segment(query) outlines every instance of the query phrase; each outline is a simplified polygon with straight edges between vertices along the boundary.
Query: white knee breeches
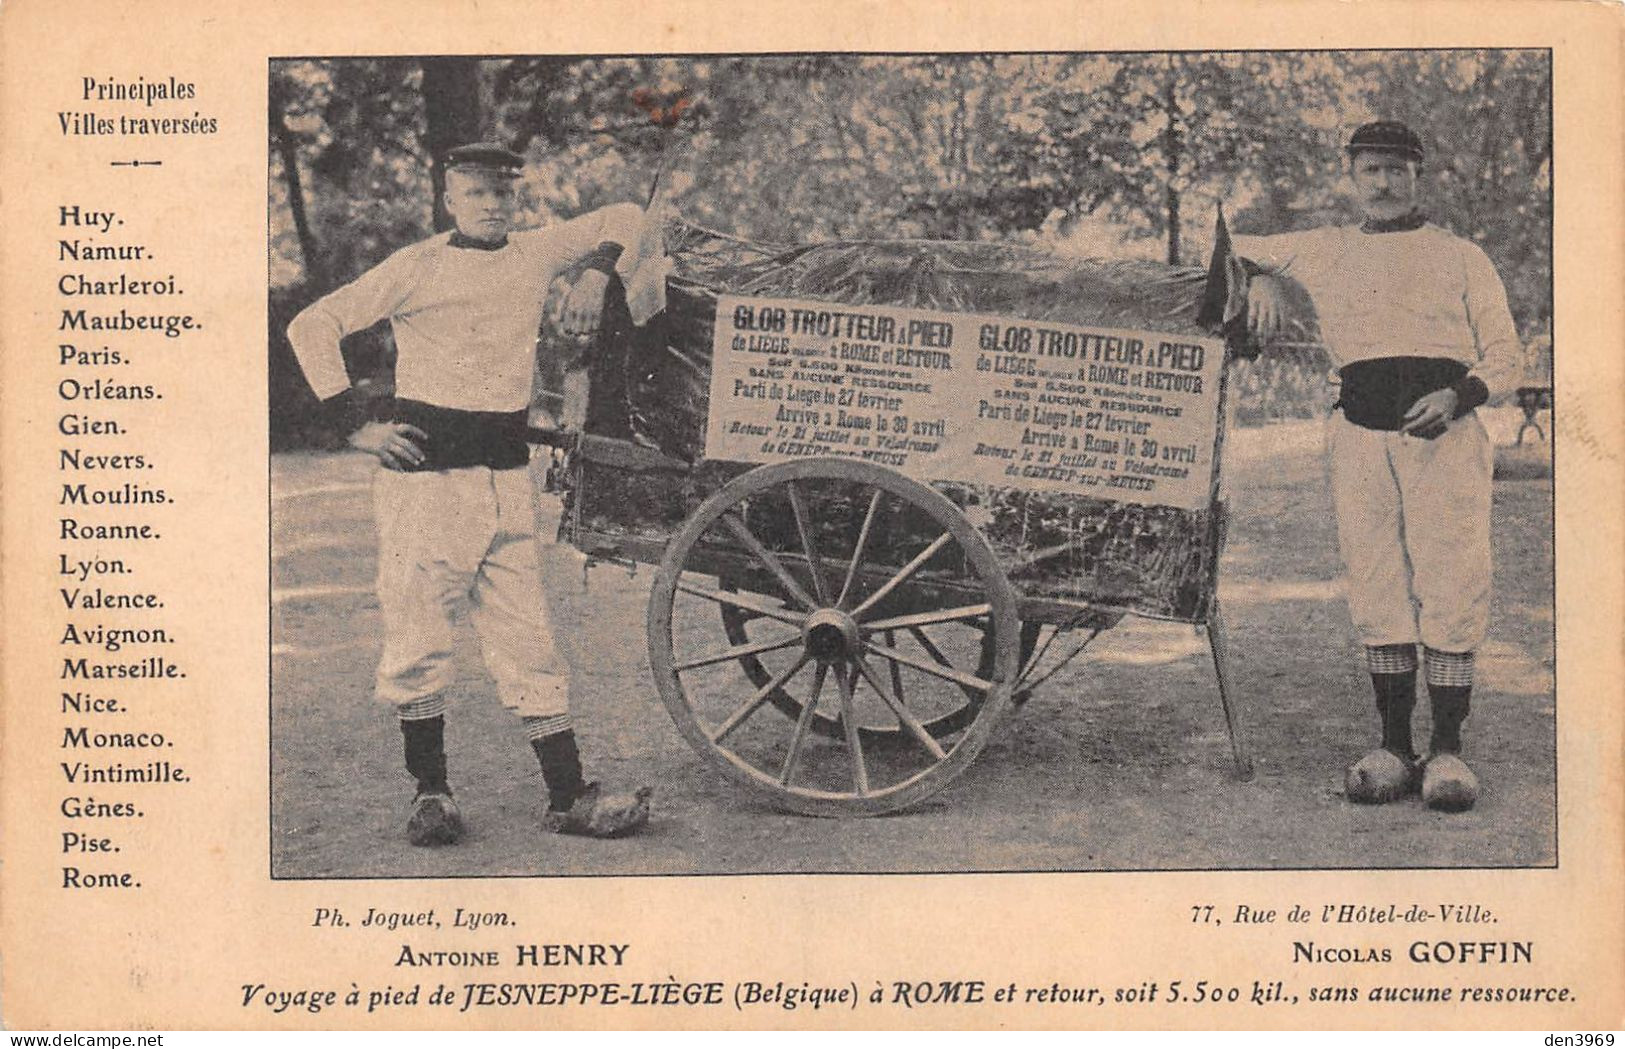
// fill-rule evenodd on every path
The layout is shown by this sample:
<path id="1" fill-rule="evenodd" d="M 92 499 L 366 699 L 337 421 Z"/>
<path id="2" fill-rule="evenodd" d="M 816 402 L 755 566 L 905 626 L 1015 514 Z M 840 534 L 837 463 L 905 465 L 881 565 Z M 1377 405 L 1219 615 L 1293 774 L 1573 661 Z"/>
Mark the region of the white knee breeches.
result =
<path id="1" fill-rule="evenodd" d="M 1491 590 L 1490 516 L 1494 451 L 1482 423 L 1473 412 L 1454 422 L 1441 437 L 1431 440 L 1359 427 L 1334 412 L 1328 421 L 1327 450 L 1341 554 L 1347 570 L 1348 599 L 1355 627 L 1366 645 L 1421 643 L 1444 652 L 1470 652 L 1482 645 L 1487 629 Z"/>
<path id="2" fill-rule="evenodd" d="M 377 697 L 399 707 L 434 694 L 453 682 L 456 615 L 466 606 L 503 704 L 525 718 L 567 713 L 569 670 L 555 649 L 541 579 L 538 494 L 529 467 L 501 470 L 472 467 L 433 472 L 407 473 L 380 470 L 375 484 L 375 508 L 379 537 L 378 593 L 384 620 L 384 650 L 377 674 Z"/>

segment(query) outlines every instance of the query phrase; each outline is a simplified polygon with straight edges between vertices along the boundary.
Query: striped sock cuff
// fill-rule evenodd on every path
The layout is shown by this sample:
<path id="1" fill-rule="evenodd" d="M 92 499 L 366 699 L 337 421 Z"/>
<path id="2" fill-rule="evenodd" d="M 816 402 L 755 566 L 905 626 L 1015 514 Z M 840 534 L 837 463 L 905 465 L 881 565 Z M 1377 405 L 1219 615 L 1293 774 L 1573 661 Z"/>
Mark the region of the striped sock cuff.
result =
<path id="1" fill-rule="evenodd" d="M 425 720 L 445 715 L 447 707 L 444 696 L 441 692 L 396 706 L 399 721 Z"/>
<path id="2" fill-rule="evenodd" d="M 1369 672 L 1373 674 L 1398 674 L 1416 671 L 1418 664 L 1415 644 L 1408 644 L 1367 645 L 1366 650 Z"/>
<path id="3" fill-rule="evenodd" d="M 1428 648 L 1425 650 L 1426 662 L 1426 682 L 1430 685 L 1470 688 L 1473 684 L 1474 672 L 1474 652 L 1450 653 Z"/>
<path id="4" fill-rule="evenodd" d="M 522 722 L 528 740 L 533 741 L 563 732 L 571 730 L 573 727 L 570 715 L 565 713 L 540 717 L 523 717 Z"/>

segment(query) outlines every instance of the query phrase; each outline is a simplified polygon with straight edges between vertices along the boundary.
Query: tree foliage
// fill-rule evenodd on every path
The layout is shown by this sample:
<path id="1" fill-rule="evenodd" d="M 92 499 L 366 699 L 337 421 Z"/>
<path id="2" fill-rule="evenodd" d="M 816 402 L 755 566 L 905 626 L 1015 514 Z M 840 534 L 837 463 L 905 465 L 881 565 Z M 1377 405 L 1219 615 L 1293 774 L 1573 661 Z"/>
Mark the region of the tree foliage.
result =
<path id="1" fill-rule="evenodd" d="M 1519 325 L 1530 335 L 1550 324 L 1551 194 L 1550 55 L 1544 51 L 1399 51 L 872 56 L 836 54 L 718 57 L 298 60 L 272 63 L 269 97 L 271 258 L 278 316 L 437 228 L 438 156 L 456 142 L 497 139 L 526 155 L 525 221 L 542 222 L 657 193 L 692 222 L 768 242 L 918 238 L 1040 242 L 1067 251 L 1083 242 L 1108 253 L 1200 262 L 1219 202 L 1238 231 L 1269 232 L 1349 219 L 1342 142 L 1366 119 L 1403 119 L 1420 130 L 1429 147 L 1427 204 L 1436 221 L 1482 244 L 1502 272 Z"/>
<path id="2" fill-rule="evenodd" d="M 1323 150 L 1328 129 L 1313 117 L 1324 113 L 1335 97 L 1329 66 L 1319 55 L 1305 55 L 1291 62 L 1269 53 L 1175 53 L 1154 55 L 1068 57 L 1055 64 L 1050 86 L 1037 97 L 1021 127 L 1001 142 L 1001 168 L 1016 185 L 1027 187 L 1025 223 L 1053 214 L 1075 217 L 1103 210 L 1137 236 L 1160 238 L 1168 263 L 1191 261 L 1181 245 L 1189 202 L 1195 197 L 1209 216 L 1212 203 L 1248 183 L 1274 191 L 1319 173 L 1303 169 L 1303 160 Z"/>
<path id="3" fill-rule="evenodd" d="M 1131 252 L 1136 241 L 1154 241 L 1166 259 L 1199 260 L 1216 202 L 1227 201 L 1238 226 L 1268 231 L 1339 217 L 1343 142 L 1354 125 L 1376 117 L 1411 121 L 1430 144 L 1431 206 L 1438 220 L 1483 244 L 1504 269 L 1521 322 L 1532 326 L 1548 316 L 1550 189 L 1549 57 L 1545 51 L 1399 51 L 867 56 L 831 55 L 692 58 L 354 59 L 276 63 L 272 72 L 273 203 L 283 261 L 303 273 L 302 241 L 338 281 L 434 226 L 433 159 L 453 142 L 494 137 L 527 154 L 531 216 L 539 221 L 659 190 L 691 219 L 742 235 L 788 241 L 875 237 L 1061 239 L 1081 221 L 1109 222 Z M 299 237 L 283 161 L 291 145 L 300 165 L 309 231 Z"/>

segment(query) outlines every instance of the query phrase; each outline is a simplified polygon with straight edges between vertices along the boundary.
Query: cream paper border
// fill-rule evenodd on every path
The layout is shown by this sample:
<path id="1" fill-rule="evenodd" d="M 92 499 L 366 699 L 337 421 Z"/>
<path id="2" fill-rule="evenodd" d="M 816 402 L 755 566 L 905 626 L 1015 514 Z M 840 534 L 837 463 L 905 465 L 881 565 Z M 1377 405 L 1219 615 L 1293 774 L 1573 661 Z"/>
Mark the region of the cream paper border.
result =
<path id="1" fill-rule="evenodd" d="M 593 1026 L 1483 1027 L 1589 1029 L 1625 1027 L 1622 939 L 1621 504 L 1622 280 L 1621 7 L 1555 2 L 1030 4 L 790 2 L 222 4 L 12 0 L 0 14 L 0 202 L 4 208 L 0 333 L 4 613 L 0 1011 L 10 1029 L 529 1025 Z M 813 876 L 384 882 L 270 882 L 267 872 L 265 282 L 266 58 L 276 55 L 803 50 L 1253 49 L 1397 46 L 1553 47 L 1556 100 L 1557 507 L 1560 859 L 1558 869 L 1510 871 Z M 174 631 L 188 638 L 189 683 L 165 700 L 202 788 L 173 794 L 131 839 L 154 883 L 137 894 L 63 894 L 50 880 L 61 861 L 51 800 L 59 796 L 55 659 L 54 566 L 55 309 L 47 271 L 60 203 L 129 200 L 132 174 L 104 166 L 130 144 L 65 141 L 54 124 L 82 76 L 169 76 L 198 83 L 197 109 L 220 120 L 219 134 L 171 141 L 164 153 L 186 177 L 152 171 L 132 216 L 192 280 L 211 334 L 179 352 L 147 355 L 141 371 L 187 406 L 128 409 L 188 519 L 185 541 L 143 556 L 175 595 Z M 1436 901 L 1482 902 L 1504 916 L 1495 937 L 1538 941 L 1530 980 L 1573 988 L 1572 1006 L 1260 1009 L 1247 1005 L 1150 1010 L 987 1007 L 732 1012 L 676 1009 L 384 1013 L 243 1009 L 241 987 L 364 989 L 404 979 L 384 941 L 309 927 L 316 906 L 507 909 L 541 942 L 631 944 L 625 979 L 809 981 L 869 991 L 876 979 L 985 979 L 991 985 L 1069 983 L 1124 987 L 1149 979 L 1248 981 L 1289 969 L 1291 929 L 1193 928 L 1190 907 Z M 543 978 L 506 970 L 444 973 L 447 980 Z"/>

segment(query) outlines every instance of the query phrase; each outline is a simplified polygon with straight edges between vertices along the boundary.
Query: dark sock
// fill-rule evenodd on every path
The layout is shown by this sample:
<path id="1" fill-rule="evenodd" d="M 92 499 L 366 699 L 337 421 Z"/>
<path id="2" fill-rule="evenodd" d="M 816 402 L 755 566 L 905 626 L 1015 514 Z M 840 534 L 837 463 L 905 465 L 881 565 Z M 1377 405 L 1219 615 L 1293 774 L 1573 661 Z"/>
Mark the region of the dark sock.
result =
<path id="1" fill-rule="evenodd" d="M 1382 731 L 1382 747 L 1407 760 L 1415 760 L 1412 733 L 1412 718 L 1416 697 L 1416 670 L 1387 674 L 1375 673 L 1371 674 Z"/>
<path id="2" fill-rule="evenodd" d="M 1433 725 L 1430 750 L 1434 753 L 1460 754 L 1461 749 L 1461 728 L 1470 711 L 1471 686 L 1428 685 L 1432 709 Z"/>
<path id="3" fill-rule="evenodd" d="M 567 811 L 585 787 L 576 739 L 571 729 L 542 736 L 532 741 L 549 794 L 550 808 L 555 811 Z"/>
<path id="4" fill-rule="evenodd" d="M 418 793 L 450 793 L 447 783 L 447 768 L 444 747 L 444 716 L 436 716 L 431 718 L 399 721 L 404 740 L 405 762 L 407 770 L 416 780 Z"/>

